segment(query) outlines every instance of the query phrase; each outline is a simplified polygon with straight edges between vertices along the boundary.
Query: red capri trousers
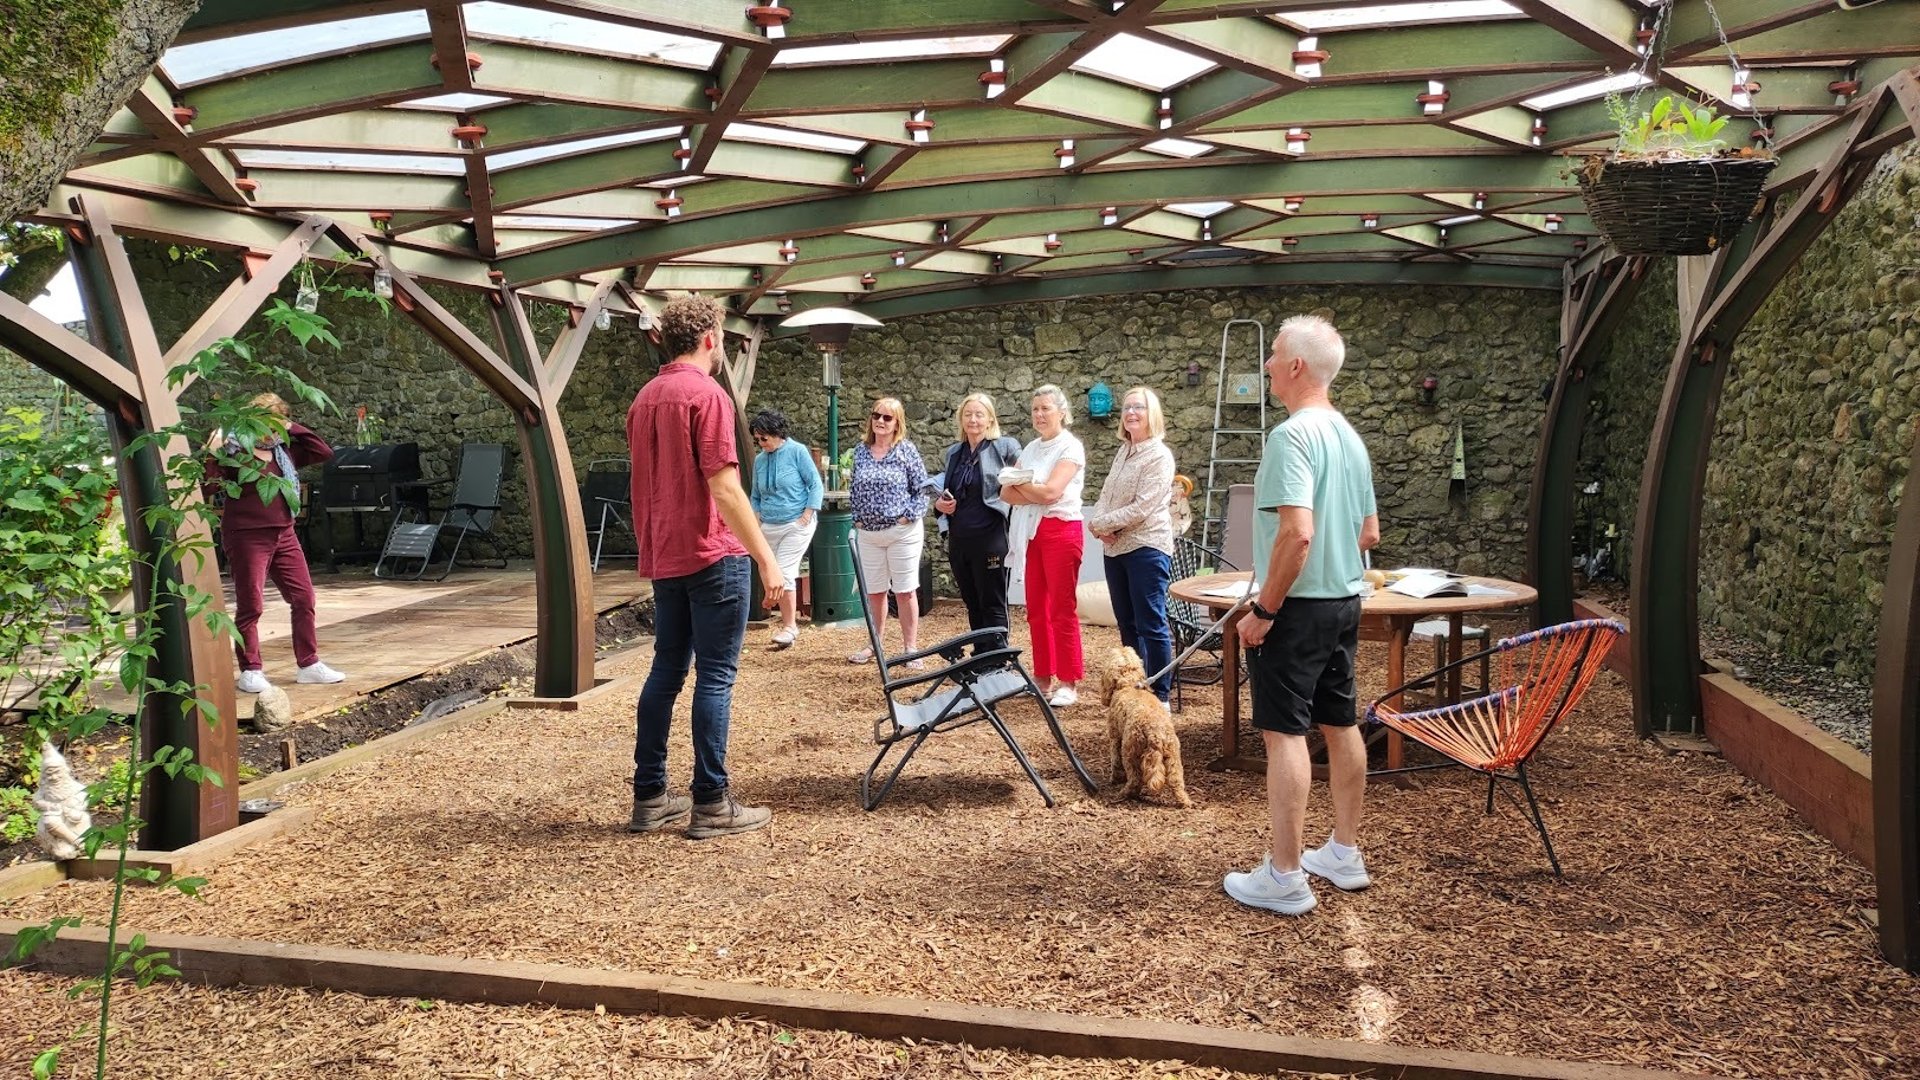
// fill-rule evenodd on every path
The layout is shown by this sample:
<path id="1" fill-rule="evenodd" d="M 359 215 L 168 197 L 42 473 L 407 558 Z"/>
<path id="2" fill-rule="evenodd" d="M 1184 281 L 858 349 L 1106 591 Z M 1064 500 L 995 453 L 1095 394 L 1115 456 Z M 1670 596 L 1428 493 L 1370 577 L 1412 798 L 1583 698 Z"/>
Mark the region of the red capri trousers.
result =
<path id="1" fill-rule="evenodd" d="M 1043 682 L 1049 678 L 1072 684 L 1084 677 L 1083 648 L 1077 612 L 1077 584 L 1083 554 L 1084 532 L 1082 521 L 1043 517 L 1027 549 L 1025 590 L 1034 676 Z"/>
<path id="2" fill-rule="evenodd" d="M 257 625 L 263 611 L 265 582 L 270 578 L 292 610 L 292 632 L 295 656 L 299 666 L 309 666 L 319 660 L 315 619 L 316 599 L 305 557 L 291 524 L 278 527 L 223 529 L 222 538 L 235 591 L 236 657 L 242 669 L 260 669 L 262 665 Z"/>

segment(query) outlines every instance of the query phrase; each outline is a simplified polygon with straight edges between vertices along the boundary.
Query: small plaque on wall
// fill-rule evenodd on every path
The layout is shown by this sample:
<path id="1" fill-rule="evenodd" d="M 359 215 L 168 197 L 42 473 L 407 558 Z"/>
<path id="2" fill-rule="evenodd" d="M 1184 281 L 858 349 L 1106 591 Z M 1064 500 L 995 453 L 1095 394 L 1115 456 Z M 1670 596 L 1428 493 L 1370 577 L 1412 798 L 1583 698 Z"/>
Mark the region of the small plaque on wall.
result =
<path id="1" fill-rule="evenodd" d="M 1251 373 L 1238 373 L 1230 375 L 1227 390 L 1227 401 L 1235 403 L 1258 404 L 1262 393 L 1262 375 L 1258 372 Z"/>

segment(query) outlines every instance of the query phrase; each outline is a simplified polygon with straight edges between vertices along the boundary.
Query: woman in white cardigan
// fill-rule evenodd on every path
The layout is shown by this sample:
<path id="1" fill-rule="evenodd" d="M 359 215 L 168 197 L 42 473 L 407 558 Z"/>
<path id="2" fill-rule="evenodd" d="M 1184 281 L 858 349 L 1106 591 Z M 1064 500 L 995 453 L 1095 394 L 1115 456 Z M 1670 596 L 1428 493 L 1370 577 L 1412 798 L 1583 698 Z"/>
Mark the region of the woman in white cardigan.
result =
<path id="1" fill-rule="evenodd" d="M 1169 666 L 1173 655 L 1171 630 L 1166 611 L 1174 536 L 1169 501 L 1175 473 L 1175 459 L 1164 441 L 1165 423 L 1160 401 L 1152 389 L 1135 386 L 1123 398 L 1119 436 L 1122 442 L 1097 502 L 1087 517 L 1087 528 L 1103 545 L 1105 577 L 1122 644 L 1136 650 L 1148 673 L 1158 673 Z M 1160 674 L 1151 687 L 1164 706 L 1169 699 L 1171 675 Z"/>

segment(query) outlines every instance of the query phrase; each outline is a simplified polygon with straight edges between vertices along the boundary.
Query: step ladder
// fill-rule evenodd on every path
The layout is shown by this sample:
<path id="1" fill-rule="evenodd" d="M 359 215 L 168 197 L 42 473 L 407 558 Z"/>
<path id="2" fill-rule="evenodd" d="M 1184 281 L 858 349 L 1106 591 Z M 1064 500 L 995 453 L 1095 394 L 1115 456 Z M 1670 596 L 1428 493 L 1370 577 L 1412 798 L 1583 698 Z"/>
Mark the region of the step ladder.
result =
<path id="1" fill-rule="evenodd" d="M 1215 551 L 1223 540 L 1226 492 L 1234 483 L 1252 483 L 1267 433 L 1267 389 L 1264 366 L 1269 345 L 1262 322 L 1254 319 L 1230 319 L 1223 328 L 1216 373 L 1216 401 L 1205 482 L 1202 545 Z M 1229 349 L 1235 327 L 1246 326 L 1254 330 L 1252 370 L 1235 373 L 1229 371 Z M 1223 441 L 1245 454 L 1244 444 L 1233 440 L 1253 438 L 1252 456 L 1222 456 Z"/>

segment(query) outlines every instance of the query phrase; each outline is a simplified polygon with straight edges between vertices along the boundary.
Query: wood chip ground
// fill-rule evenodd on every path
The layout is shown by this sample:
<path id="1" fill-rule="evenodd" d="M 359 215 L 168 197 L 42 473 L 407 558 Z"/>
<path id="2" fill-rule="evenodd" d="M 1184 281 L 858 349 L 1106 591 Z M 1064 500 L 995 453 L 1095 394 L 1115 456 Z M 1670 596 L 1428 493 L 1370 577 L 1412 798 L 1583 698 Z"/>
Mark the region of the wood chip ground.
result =
<path id="1" fill-rule="evenodd" d="M 872 668 L 848 665 L 858 632 L 807 630 L 791 651 L 766 652 L 767 630 L 751 630 L 735 700 L 730 765 L 738 794 L 776 808 L 765 832 L 718 841 L 628 835 L 632 694 L 570 712 L 508 712 L 294 790 L 286 797 L 317 812 L 309 826 L 215 867 L 205 902 L 142 891 L 124 921 L 140 929 L 643 971 L 764 984 L 1200 1023 L 1279 1033 L 1692 1070 L 1734 1077 L 1873 1078 L 1920 1075 L 1920 981 L 1881 962 L 1867 917 L 1874 880 L 1717 756 L 1672 756 L 1633 738 L 1625 686 L 1606 674 L 1531 769 L 1568 876 L 1554 879 L 1531 829 L 1507 801 L 1483 816 L 1484 787 L 1457 770 L 1430 774 L 1418 788 L 1372 787 L 1363 842 L 1376 886 L 1349 896 L 1320 883 L 1321 909 L 1297 921 L 1238 908 L 1219 889 L 1222 872 L 1257 862 L 1266 842 L 1262 777 L 1205 771 L 1219 747 L 1218 689 L 1200 688 L 1178 720 L 1195 810 L 1083 796 L 1032 709 L 1015 708 L 1015 730 L 1064 805 L 1048 810 L 985 725 L 933 740 L 879 812 L 861 812 L 854 793 L 881 706 Z M 707 1058 L 649 1064 L 644 1075 L 779 1075 L 763 1035 L 660 1020 L 610 1021 L 576 1014 L 311 998 L 279 991 L 218 993 L 174 987 L 146 990 L 118 1020 L 127 1046 L 244 1043 L 230 1028 L 267 1023 L 318 1068 L 353 1034 L 395 1056 L 389 1075 L 534 1075 L 541 1030 L 578 1055 L 575 1076 L 631 1064 L 630 1047 Z M 104 921 L 106 886 L 75 882 L 0 906 L 0 917 L 34 919 L 69 913 Z M 826 1075 L 895 1075 L 862 1063 L 900 1046 L 813 1034 Z M 1104 782 L 1104 717 L 1092 702 L 1062 712 L 1076 749 Z M 45 977 L 0 975 L 0 1001 L 14 1018 Z M 1061 1076 L 1156 1076 L 1153 1066 L 1074 1063 Z M 690 772 L 684 694 L 669 761 L 677 786 Z M 936 1048 L 945 1064 L 912 1075 L 975 1075 L 960 1048 Z M 962 618 L 951 603 L 929 617 L 926 640 L 959 631 Z M 1380 691 L 1381 647 L 1363 647 L 1363 693 Z M 1313 843 L 1331 827 L 1323 788 L 1316 790 L 1307 830 Z M 1005 1075 L 1050 1075 L 1046 1059 L 1019 1059 Z M 505 1073 L 453 1071 L 463 1053 Z M 703 1073 L 723 1050 L 747 1065 Z M 646 670 L 644 652 L 603 675 Z M 1087 628 L 1090 656 L 1113 631 Z M 370 1067 L 339 1057 L 326 1074 Z"/>

